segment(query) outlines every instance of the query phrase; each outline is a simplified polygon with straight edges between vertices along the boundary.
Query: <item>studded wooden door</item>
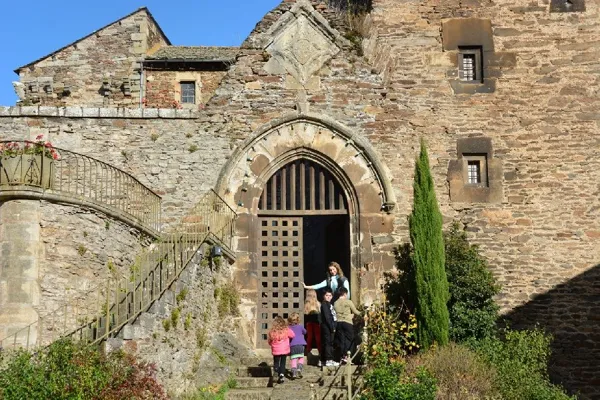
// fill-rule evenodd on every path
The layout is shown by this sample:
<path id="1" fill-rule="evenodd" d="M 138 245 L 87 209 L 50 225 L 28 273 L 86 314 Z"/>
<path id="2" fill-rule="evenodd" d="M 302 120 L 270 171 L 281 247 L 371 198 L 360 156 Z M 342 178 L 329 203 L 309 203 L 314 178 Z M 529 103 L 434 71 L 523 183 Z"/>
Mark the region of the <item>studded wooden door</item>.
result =
<path id="1" fill-rule="evenodd" d="M 258 337 L 257 348 L 268 348 L 267 335 L 273 320 L 277 315 L 287 319 L 292 312 L 298 312 L 303 321 L 304 292 L 303 285 L 303 253 L 302 232 L 303 224 L 302 217 L 260 217 L 259 230 L 259 299 L 258 303 L 257 324 Z"/>

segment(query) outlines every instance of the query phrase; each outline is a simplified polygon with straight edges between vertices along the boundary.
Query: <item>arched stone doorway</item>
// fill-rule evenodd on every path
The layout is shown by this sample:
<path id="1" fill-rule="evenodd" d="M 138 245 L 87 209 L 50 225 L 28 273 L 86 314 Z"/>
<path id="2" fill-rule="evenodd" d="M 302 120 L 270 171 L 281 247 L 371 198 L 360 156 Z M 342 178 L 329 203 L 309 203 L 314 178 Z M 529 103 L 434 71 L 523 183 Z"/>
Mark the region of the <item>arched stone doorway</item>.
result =
<path id="1" fill-rule="evenodd" d="M 353 298 L 358 300 L 374 298 L 379 273 L 365 274 L 366 265 L 376 258 L 390 256 L 374 253 L 371 244 L 372 234 L 392 233 L 394 217 L 390 214 L 396 202 L 387 172 L 369 143 L 340 124 L 320 116 L 301 114 L 292 114 L 272 122 L 261 128 L 236 149 L 221 172 L 216 191 L 231 203 L 237 205 L 238 218 L 234 245 L 237 255 L 235 279 L 243 299 L 242 312 L 247 320 L 244 328 L 258 347 L 262 347 L 263 330 L 269 327 L 275 312 L 281 315 L 282 298 L 269 298 L 270 306 L 265 314 L 262 302 L 264 278 L 274 282 L 272 273 L 277 271 L 277 279 L 283 278 L 284 269 L 276 269 L 271 263 L 265 277 L 261 269 L 263 261 L 274 262 L 293 262 L 292 258 L 285 260 L 281 257 L 280 249 L 262 249 L 263 242 L 272 247 L 273 237 L 262 240 L 262 227 L 277 225 L 277 236 L 287 229 L 289 235 L 296 227 L 300 236 L 307 228 L 327 237 L 327 229 L 338 233 L 335 237 L 344 239 L 331 246 L 338 247 L 333 256 L 320 249 L 315 250 L 322 265 L 297 273 L 297 287 L 282 288 L 283 281 L 278 281 L 278 288 L 266 287 L 272 291 L 278 289 L 293 296 L 292 289 L 298 290 L 297 301 L 288 302 L 288 307 L 303 306 L 302 280 L 306 279 L 308 283 L 316 283 L 324 279 L 326 263 L 337 257 L 347 273 Z M 299 196 L 301 163 L 305 163 L 304 210 Z M 314 169 L 314 187 L 310 188 L 310 166 Z M 292 192 L 291 173 L 295 174 L 296 186 Z M 286 185 L 277 185 L 277 180 L 282 180 L 285 173 Z M 285 210 L 281 199 L 285 190 Z M 292 193 L 296 193 L 296 198 L 292 207 Z M 298 243 L 304 253 L 304 243 Z M 309 205 L 312 197 L 315 207 Z M 318 205 L 322 200 L 324 205 L 322 209 Z"/>
<path id="2" fill-rule="evenodd" d="M 326 263 L 334 260 L 340 263 L 346 276 L 351 276 L 350 225 L 349 215 L 354 213 L 349 204 L 344 187 L 327 167 L 319 162 L 320 156 L 303 149 L 296 149 L 284 159 L 292 159 L 270 176 L 263 186 L 263 190 L 258 201 L 256 242 L 258 266 L 259 294 L 257 305 L 257 347 L 267 347 L 267 334 L 271 322 L 277 315 L 287 318 L 293 311 L 303 315 L 304 293 L 302 282 L 316 283 L 323 280 Z"/>

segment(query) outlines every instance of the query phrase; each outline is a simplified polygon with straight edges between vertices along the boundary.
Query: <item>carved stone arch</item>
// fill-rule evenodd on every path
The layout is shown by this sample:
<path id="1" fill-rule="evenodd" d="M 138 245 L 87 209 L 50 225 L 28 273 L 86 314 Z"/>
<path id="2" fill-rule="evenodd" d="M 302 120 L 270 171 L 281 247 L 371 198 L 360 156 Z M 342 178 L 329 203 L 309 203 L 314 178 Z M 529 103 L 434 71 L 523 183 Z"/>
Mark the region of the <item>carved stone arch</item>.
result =
<path id="1" fill-rule="evenodd" d="M 248 205 L 244 201 L 245 195 L 256 180 L 257 176 L 268 164 L 285 152 L 301 147 L 310 148 L 328 157 L 346 172 L 359 195 L 360 200 L 363 205 L 362 211 L 378 212 L 379 211 L 390 212 L 394 209 L 396 201 L 394 192 L 386 170 L 370 143 L 343 125 L 329 118 L 312 114 L 291 113 L 268 123 L 259 129 L 239 147 L 234 152 L 221 171 L 215 190 L 230 202 L 244 208 Z M 374 210 L 374 197 L 379 197 L 378 209 Z"/>
<path id="2" fill-rule="evenodd" d="M 337 165 L 328 157 L 321 153 L 305 147 L 300 147 L 291 150 L 283 154 L 277 159 L 270 163 L 257 178 L 255 185 L 256 188 L 263 188 L 271 176 L 283 167 L 292 162 L 298 160 L 309 160 L 325 168 L 337 181 L 341 186 L 348 205 L 348 214 L 357 216 L 359 212 L 358 196 L 349 178 L 341 168 Z M 259 212 L 258 202 L 253 198 L 250 212 L 257 215 Z M 252 193 L 258 193 L 259 198 L 263 190 L 256 190 Z"/>

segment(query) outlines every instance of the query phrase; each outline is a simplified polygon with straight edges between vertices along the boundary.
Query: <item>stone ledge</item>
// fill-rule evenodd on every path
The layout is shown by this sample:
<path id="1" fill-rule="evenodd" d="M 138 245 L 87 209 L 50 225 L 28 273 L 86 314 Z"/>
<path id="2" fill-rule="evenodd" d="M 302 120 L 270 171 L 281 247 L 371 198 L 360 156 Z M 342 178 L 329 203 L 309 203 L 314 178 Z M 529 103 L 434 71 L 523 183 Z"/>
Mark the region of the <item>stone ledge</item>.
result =
<path id="1" fill-rule="evenodd" d="M 194 119 L 200 117 L 201 112 L 195 110 L 191 110 L 146 108 L 142 109 L 138 108 L 130 108 L 114 107 L 110 108 L 94 107 L 60 107 L 38 106 L 0 106 L 0 117 L 56 117 L 79 118 L 109 118 L 132 119 Z"/>

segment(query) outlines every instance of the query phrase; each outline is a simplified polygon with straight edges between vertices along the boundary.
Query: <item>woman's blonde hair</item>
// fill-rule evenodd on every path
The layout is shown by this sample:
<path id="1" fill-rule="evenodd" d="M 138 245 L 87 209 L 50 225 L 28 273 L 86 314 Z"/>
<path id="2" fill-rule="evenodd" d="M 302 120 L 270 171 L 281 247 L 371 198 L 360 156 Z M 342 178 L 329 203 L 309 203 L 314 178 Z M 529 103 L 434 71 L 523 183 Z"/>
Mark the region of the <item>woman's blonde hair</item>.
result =
<path id="1" fill-rule="evenodd" d="M 320 312 L 320 304 L 318 300 L 316 291 L 313 289 L 308 289 L 306 293 L 306 295 L 304 307 L 304 312 L 305 314 L 318 313 Z"/>
<path id="2" fill-rule="evenodd" d="M 287 331 L 288 325 L 285 319 L 280 316 L 276 316 L 274 320 L 268 334 L 270 340 L 281 340 L 287 337 Z"/>
<path id="3" fill-rule="evenodd" d="M 289 316 L 288 320 L 288 324 L 291 325 L 298 325 L 300 322 L 300 317 L 299 313 L 295 312 L 294 312 Z"/>
<path id="4" fill-rule="evenodd" d="M 329 267 L 335 267 L 337 271 L 337 276 L 340 277 L 344 277 L 344 275 L 341 267 L 338 262 L 333 261 L 329 263 L 328 267 L 328 271 L 327 272 L 329 276 Z"/>

